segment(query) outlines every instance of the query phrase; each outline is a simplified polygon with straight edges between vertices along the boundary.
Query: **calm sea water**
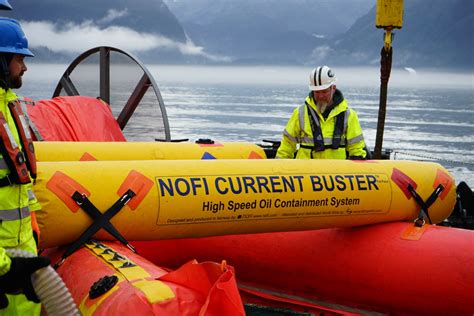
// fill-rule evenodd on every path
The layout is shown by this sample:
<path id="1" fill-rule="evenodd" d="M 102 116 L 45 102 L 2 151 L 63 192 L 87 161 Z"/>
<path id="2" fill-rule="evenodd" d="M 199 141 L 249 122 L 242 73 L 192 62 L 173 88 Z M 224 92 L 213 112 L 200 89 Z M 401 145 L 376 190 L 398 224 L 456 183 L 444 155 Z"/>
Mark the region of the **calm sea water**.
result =
<path id="1" fill-rule="evenodd" d="M 241 67 L 167 66 L 153 65 L 148 67 L 158 84 L 166 107 L 173 139 L 187 138 L 194 140 L 201 138 L 209 138 L 220 141 L 246 141 L 261 143 L 263 139 L 279 140 L 283 129 L 294 108 L 302 104 L 308 92 L 307 79 L 311 68 L 297 67 Z M 402 69 L 394 69 L 390 81 L 383 147 L 393 150 L 392 159 L 429 160 L 439 162 L 454 174 L 457 181 L 465 181 L 474 189 L 474 86 L 472 73 L 438 73 L 426 70 L 419 70 L 415 73 Z M 367 143 L 373 148 L 375 143 L 379 96 L 379 69 L 362 68 L 336 69 L 337 85 L 351 105 L 358 113 Z M 67 65 L 49 65 L 31 64 L 24 78 L 24 85 L 19 93 L 34 99 L 50 98 L 59 79 Z M 153 96 L 148 93 L 143 106 L 139 107 L 125 131 L 128 140 L 153 141 L 155 137 L 161 137 L 156 128 L 160 119 Z M 111 103 L 115 114 L 119 112 L 138 80 L 140 73 L 116 66 L 111 69 L 112 93 Z M 83 94 L 98 96 L 98 68 L 91 65 L 84 68 L 79 91 Z"/>

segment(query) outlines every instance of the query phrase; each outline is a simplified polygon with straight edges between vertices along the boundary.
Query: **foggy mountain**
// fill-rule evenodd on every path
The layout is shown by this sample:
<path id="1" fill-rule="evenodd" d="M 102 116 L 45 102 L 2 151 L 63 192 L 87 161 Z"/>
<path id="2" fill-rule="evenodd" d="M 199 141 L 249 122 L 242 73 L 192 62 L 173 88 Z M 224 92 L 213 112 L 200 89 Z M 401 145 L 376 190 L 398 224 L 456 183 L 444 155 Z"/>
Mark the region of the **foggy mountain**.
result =
<path id="1" fill-rule="evenodd" d="M 341 0 L 337 1 L 317 0 L 294 0 L 290 1 L 271 0 L 164 0 L 176 15 L 193 41 L 209 50 L 218 54 L 229 56 L 237 63 L 277 63 L 300 64 L 310 56 L 319 39 L 326 38 L 345 32 L 357 18 L 366 13 L 373 4 L 373 0 Z"/>
<path id="2" fill-rule="evenodd" d="M 470 0 L 411 0 L 404 3 L 403 29 L 394 31 L 395 35 L 392 42 L 393 52 L 393 65 L 406 67 L 455 68 L 474 69 L 474 40 L 472 36 L 474 29 L 474 1 Z M 317 62 L 325 62 L 333 64 L 379 65 L 380 57 L 380 51 L 383 45 L 383 30 L 374 28 L 375 6 L 367 14 L 356 21 L 348 31 L 331 41 L 321 42 L 316 49 L 325 53 L 315 57 Z"/>
<path id="3" fill-rule="evenodd" d="M 109 45 L 130 51 L 146 62 L 171 63 L 281 64 L 312 65 L 322 63 L 336 65 L 378 65 L 383 44 L 383 30 L 375 29 L 375 0 L 134 0 L 69 1 L 55 0 L 10 0 L 15 11 L 1 13 L 20 20 L 39 61 L 70 61 L 81 52 L 94 46 Z M 474 13 L 472 0 L 411 0 L 405 2 L 403 30 L 395 30 L 393 64 L 410 67 L 443 67 L 474 68 L 473 53 L 473 19 Z"/>
<path id="4" fill-rule="evenodd" d="M 15 11 L 8 12 L 13 18 L 30 21 L 32 20 L 39 21 L 53 21 L 59 25 L 65 25 L 71 22 L 78 23 L 82 23 L 88 20 L 94 21 L 102 27 L 117 26 L 128 27 L 140 32 L 150 32 L 151 30 L 164 36 L 183 42 L 185 41 L 185 36 L 183 28 L 174 15 L 161 0 L 83 0 L 79 1 L 47 0 L 36 1 L 32 0 L 12 0 L 11 3 Z"/>
<path id="5" fill-rule="evenodd" d="M 38 1 L 28 0 L 11 0 L 14 11 L 2 11 L 2 15 L 21 20 L 23 28 L 36 55 L 35 60 L 69 61 L 83 51 L 95 46 L 106 45 L 115 46 L 137 54 L 146 59 L 154 58 L 158 59 L 163 57 L 168 60 L 181 60 L 181 54 L 177 54 L 175 50 L 185 49 L 187 40 L 184 30 L 175 16 L 161 0 L 83 0 L 79 1 L 45 0 Z"/>
<path id="6" fill-rule="evenodd" d="M 322 0 L 296 0 L 292 1 L 270 0 L 164 0 L 182 23 L 189 36 L 197 43 L 216 53 L 231 56 L 236 63 L 267 63 L 312 64 L 327 63 L 336 65 L 378 65 L 380 60 L 380 51 L 383 45 L 383 30 L 375 28 L 375 1 L 353 0 L 326 1 Z M 393 62 L 394 66 L 459 68 L 474 69 L 474 41 L 471 34 L 474 30 L 474 0 L 411 0 L 404 2 L 404 21 L 402 30 L 394 30 L 393 47 L 394 51 Z"/>

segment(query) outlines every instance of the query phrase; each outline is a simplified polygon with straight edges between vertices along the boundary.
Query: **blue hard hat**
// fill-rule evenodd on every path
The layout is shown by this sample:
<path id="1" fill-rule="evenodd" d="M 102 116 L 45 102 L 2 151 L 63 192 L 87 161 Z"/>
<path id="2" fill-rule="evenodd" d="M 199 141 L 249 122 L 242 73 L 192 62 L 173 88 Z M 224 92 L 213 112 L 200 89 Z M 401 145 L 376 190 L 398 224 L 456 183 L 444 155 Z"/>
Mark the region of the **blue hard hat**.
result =
<path id="1" fill-rule="evenodd" d="M 9 53 L 23 55 L 33 57 L 34 55 L 28 48 L 28 41 L 20 25 L 17 21 L 13 19 L 0 17 L 0 53 Z"/>
<path id="2" fill-rule="evenodd" d="M 10 4 L 9 4 L 7 0 L 0 0 L 0 10 L 12 10 L 12 8 Z"/>

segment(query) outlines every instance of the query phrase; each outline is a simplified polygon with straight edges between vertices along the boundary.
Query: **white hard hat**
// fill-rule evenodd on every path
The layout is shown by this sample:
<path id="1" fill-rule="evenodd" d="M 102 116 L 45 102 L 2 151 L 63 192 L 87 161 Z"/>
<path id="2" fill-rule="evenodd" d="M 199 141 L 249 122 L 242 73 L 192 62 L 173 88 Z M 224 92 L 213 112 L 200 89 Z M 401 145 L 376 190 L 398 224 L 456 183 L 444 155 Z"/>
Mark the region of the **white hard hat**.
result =
<path id="1" fill-rule="evenodd" d="M 335 84 L 336 80 L 335 74 L 332 71 L 328 66 L 321 66 L 312 70 L 311 74 L 310 75 L 310 82 L 309 89 L 313 91 L 325 90 Z"/>

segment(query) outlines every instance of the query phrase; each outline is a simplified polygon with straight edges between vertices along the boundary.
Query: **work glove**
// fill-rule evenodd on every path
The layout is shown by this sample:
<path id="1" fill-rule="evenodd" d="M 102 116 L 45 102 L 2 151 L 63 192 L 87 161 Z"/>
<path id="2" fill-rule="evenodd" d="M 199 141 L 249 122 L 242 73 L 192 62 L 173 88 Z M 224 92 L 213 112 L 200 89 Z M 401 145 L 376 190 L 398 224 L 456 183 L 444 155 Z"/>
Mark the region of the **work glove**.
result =
<path id="1" fill-rule="evenodd" d="M 4 275 L 0 277 L 0 309 L 5 309 L 8 305 L 8 300 L 5 294 L 18 294 L 23 293 L 28 300 L 38 303 L 40 302 L 32 286 L 31 277 L 32 273 L 44 267 L 47 267 L 50 263 L 50 259 L 46 257 L 31 257 L 27 258 L 19 257 L 12 257 L 10 270 Z"/>

